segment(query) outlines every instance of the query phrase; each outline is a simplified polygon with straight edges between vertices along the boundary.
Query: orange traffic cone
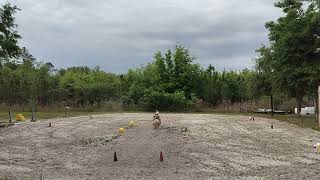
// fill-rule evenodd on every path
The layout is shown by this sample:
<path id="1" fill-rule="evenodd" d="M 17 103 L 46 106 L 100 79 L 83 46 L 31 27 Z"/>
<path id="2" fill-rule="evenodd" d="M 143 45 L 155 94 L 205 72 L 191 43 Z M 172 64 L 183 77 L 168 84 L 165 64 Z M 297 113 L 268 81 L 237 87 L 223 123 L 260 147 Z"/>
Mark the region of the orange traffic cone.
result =
<path id="1" fill-rule="evenodd" d="M 115 151 L 114 153 L 114 162 L 119 161 L 117 159 L 117 155 Z"/>
<path id="2" fill-rule="evenodd" d="M 164 161 L 163 158 L 163 154 L 161 150 L 160 155 L 160 161 Z"/>

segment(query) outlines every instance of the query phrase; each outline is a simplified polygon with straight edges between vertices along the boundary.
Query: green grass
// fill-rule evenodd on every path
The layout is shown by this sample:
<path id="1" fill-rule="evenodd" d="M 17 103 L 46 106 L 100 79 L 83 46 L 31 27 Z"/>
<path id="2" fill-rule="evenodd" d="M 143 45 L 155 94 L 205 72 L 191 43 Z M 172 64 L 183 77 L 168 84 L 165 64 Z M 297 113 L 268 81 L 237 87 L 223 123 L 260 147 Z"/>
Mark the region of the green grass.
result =
<path id="1" fill-rule="evenodd" d="M 287 123 L 296 125 L 303 128 L 309 128 L 314 129 L 320 131 L 319 124 L 318 120 L 316 120 L 315 116 L 308 115 L 304 116 L 300 116 L 300 117 L 296 115 L 276 115 L 273 117 L 272 117 L 269 115 L 260 115 L 258 116 L 263 117 L 278 120 L 282 122 L 287 122 Z"/>
<path id="2" fill-rule="evenodd" d="M 216 114 L 233 115 L 239 115 L 259 117 L 267 118 L 268 119 L 272 119 L 287 123 L 296 125 L 302 128 L 309 128 L 320 131 L 319 123 L 316 119 L 315 115 L 308 115 L 300 116 L 300 117 L 294 114 L 278 115 L 274 115 L 272 118 L 270 114 L 263 114 L 245 113 L 234 112 L 236 113 L 227 112 L 229 113 L 218 113 Z M 214 112 L 213 114 L 215 114 Z"/>
<path id="3" fill-rule="evenodd" d="M 248 116 L 261 117 L 269 119 L 272 119 L 287 123 L 296 125 L 303 128 L 310 128 L 315 130 L 320 131 L 319 123 L 316 119 L 315 115 L 311 115 L 299 116 L 293 114 L 279 115 L 274 115 L 272 118 L 270 114 L 256 114 L 252 113 L 234 112 L 230 112 L 212 111 L 204 111 L 200 112 L 187 112 L 190 113 L 203 114 L 201 113 L 213 114 L 230 115 L 232 116 L 237 115 Z"/>
<path id="4" fill-rule="evenodd" d="M 36 114 L 35 112 L 36 119 L 39 120 L 55 118 L 62 118 L 66 115 L 65 114 L 64 112 L 37 112 Z M 67 113 L 67 117 L 71 117 L 87 115 L 92 114 L 102 114 L 100 113 L 94 112 L 96 113 L 88 112 L 84 112 L 72 111 Z M 12 112 L 12 119 L 15 120 L 16 113 L 17 114 L 23 114 L 26 119 L 31 119 L 32 115 L 32 112 Z M 0 112 L 0 122 L 7 122 L 9 121 L 9 117 L 8 112 Z"/>

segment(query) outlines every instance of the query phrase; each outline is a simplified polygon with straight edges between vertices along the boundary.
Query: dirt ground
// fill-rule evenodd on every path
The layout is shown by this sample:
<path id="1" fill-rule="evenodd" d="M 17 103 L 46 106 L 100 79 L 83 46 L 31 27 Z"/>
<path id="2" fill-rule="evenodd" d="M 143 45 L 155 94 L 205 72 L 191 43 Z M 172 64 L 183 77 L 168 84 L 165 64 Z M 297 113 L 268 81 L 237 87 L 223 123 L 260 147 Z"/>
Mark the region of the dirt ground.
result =
<path id="1" fill-rule="evenodd" d="M 0 179 L 41 179 L 41 173 L 44 179 L 146 179 L 320 179 L 320 155 L 312 146 L 315 142 L 320 142 L 320 133 L 310 129 L 302 129 L 293 125 L 271 120 L 260 118 L 251 121 L 245 116 L 235 116 L 204 114 L 160 114 L 163 122 L 159 130 L 153 130 L 151 124 L 152 114 L 146 113 L 125 113 L 123 114 L 115 114 L 97 115 L 92 118 L 82 117 L 50 120 L 32 123 L 26 123 L 7 128 L 0 129 Z M 117 136 L 117 129 L 121 127 L 126 127 L 125 135 Z M 128 128 L 129 120 L 136 122 L 134 127 Z M 164 162 L 159 161 L 160 151 L 163 152 Z M 117 152 L 118 162 L 113 161 L 114 152 Z M 270 129 L 271 123 L 274 123 L 274 129 Z M 49 122 L 52 122 L 52 127 L 48 127 Z"/>

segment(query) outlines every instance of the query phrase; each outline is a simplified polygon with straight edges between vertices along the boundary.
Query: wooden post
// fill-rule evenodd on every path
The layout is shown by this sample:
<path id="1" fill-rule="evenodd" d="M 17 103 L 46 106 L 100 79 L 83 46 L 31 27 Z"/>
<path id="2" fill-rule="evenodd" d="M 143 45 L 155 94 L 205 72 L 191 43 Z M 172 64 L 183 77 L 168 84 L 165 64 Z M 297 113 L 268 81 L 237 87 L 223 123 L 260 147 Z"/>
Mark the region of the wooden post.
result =
<path id="1" fill-rule="evenodd" d="M 319 107 L 318 100 L 318 92 L 316 92 L 314 98 L 315 96 L 314 101 L 315 113 L 316 117 L 315 121 L 316 127 L 318 123 L 318 115 L 319 115 L 318 111 Z"/>
<path id="2" fill-rule="evenodd" d="M 10 109 L 9 112 L 9 124 L 12 125 L 13 125 L 12 122 L 12 114 Z"/>
<path id="3" fill-rule="evenodd" d="M 68 114 L 68 110 L 71 108 L 67 106 L 66 108 L 65 106 L 65 118 L 67 118 Z"/>
<path id="4" fill-rule="evenodd" d="M 318 87 L 318 109 L 317 110 L 318 116 L 319 128 L 320 126 L 320 84 Z"/>
<path id="5" fill-rule="evenodd" d="M 31 122 L 35 122 L 36 120 L 35 119 L 34 106 L 32 108 L 32 115 Z"/>
<path id="6" fill-rule="evenodd" d="M 273 98 L 273 97 L 271 94 L 270 99 L 271 113 L 272 118 L 274 114 Z"/>

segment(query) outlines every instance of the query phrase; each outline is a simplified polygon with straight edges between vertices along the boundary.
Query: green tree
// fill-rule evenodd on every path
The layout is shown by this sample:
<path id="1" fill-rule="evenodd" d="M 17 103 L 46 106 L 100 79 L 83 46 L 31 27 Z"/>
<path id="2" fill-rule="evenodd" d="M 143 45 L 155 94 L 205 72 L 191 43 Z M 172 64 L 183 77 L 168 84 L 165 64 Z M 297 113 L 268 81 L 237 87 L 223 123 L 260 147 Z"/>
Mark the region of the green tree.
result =
<path id="1" fill-rule="evenodd" d="M 1 7 L 0 8 L 0 65 L 6 60 L 7 62 L 10 58 L 17 57 L 19 54 L 20 49 L 18 45 L 18 41 L 21 37 L 18 33 L 16 29 L 17 25 L 15 23 L 15 19 L 14 14 L 19 10 L 16 6 L 12 6 L 9 2 Z"/>
<path id="2" fill-rule="evenodd" d="M 217 72 L 213 66 L 209 65 L 207 69 L 203 72 L 202 79 L 202 85 L 199 87 L 197 88 L 201 88 L 202 86 L 202 92 L 200 93 L 200 97 L 208 103 L 212 105 L 216 105 L 221 99 L 221 87 L 220 76 L 219 72 Z"/>
<path id="3" fill-rule="evenodd" d="M 69 102 L 74 101 L 79 106 L 84 106 L 88 104 L 92 106 L 96 103 L 100 106 L 101 102 L 110 100 L 114 97 L 116 99 L 120 97 L 119 91 L 119 87 L 120 82 L 117 76 L 113 74 L 103 72 L 99 68 L 91 69 L 87 67 L 74 67 L 66 70 L 60 78 L 59 82 L 60 89 L 64 90 L 64 94 L 65 100 Z"/>
<path id="4" fill-rule="evenodd" d="M 285 15 L 274 22 L 273 21 L 266 23 L 266 27 L 269 31 L 269 39 L 271 43 L 271 48 L 260 49 L 262 60 L 257 64 L 260 66 L 266 66 L 262 69 L 269 71 L 272 75 L 272 80 L 267 77 L 267 81 L 275 81 L 275 85 L 281 89 L 286 91 L 291 96 L 295 97 L 298 105 L 298 113 L 300 114 L 303 98 L 308 90 L 308 84 L 313 83 L 319 78 L 320 63 L 319 62 L 319 51 L 318 53 L 319 45 L 319 11 L 317 3 L 313 2 L 306 10 L 302 7 L 303 4 L 301 0 L 286 0 L 275 4 L 276 7 L 282 8 Z"/>

